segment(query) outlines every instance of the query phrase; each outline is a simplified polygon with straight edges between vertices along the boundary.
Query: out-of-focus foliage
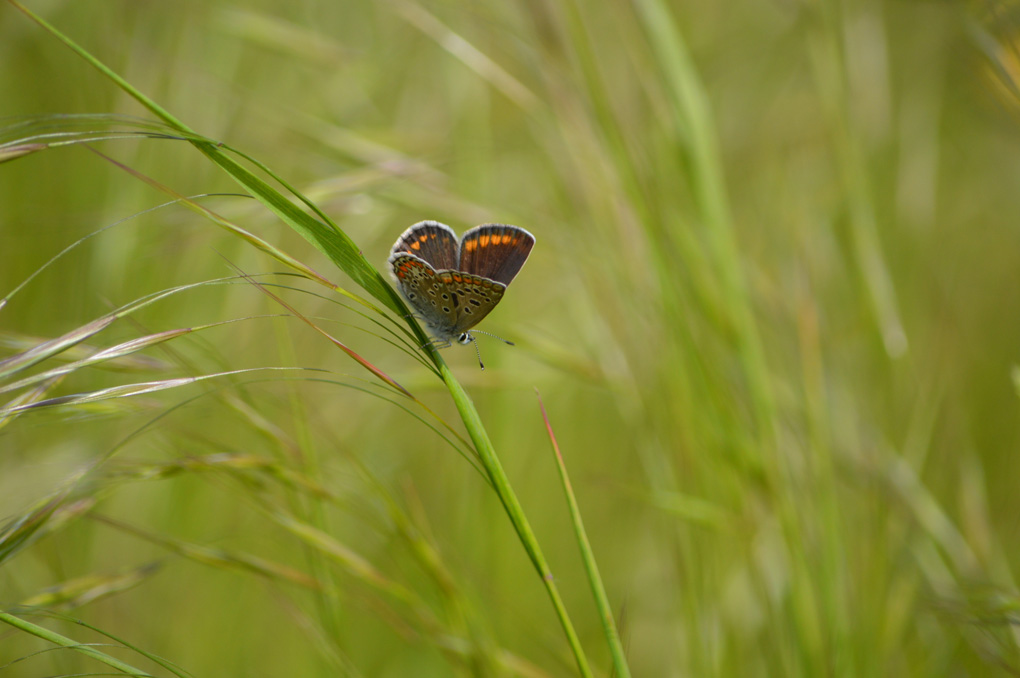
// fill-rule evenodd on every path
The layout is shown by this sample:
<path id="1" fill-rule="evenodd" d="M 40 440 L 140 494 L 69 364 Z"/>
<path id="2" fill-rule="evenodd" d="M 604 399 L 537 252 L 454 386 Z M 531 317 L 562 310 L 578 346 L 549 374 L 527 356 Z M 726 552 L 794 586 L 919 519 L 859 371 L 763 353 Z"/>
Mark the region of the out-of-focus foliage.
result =
<path id="1" fill-rule="evenodd" d="M 36 10 L 197 131 L 255 156 L 316 201 L 382 268 L 392 241 L 411 223 L 432 217 L 462 230 L 487 220 L 520 224 L 538 237 L 531 261 L 481 328 L 517 342 L 515 349 L 480 336 L 486 371 L 463 346 L 444 353 L 470 391 L 539 536 L 592 663 L 608 676 L 608 658 L 533 390 L 542 391 L 636 676 L 1011 675 L 1020 670 L 1016 631 L 1020 446 L 1020 124 L 1012 8 L 921 2 L 554 3 L 226 2 L 172 3 L 44 3 Z M 132 397 L 28 412 L 0 423 L 0 516 L 13 521 L 0 539 L 0 603 L 5 611 L 24 603 L 71 615 L 198 675 L 571 675 L 575 668 L 548 601 L 488 484 L 441 436 L 385 399 L 344 354 L 277 307 L 247 281 L 178 293 L 120 320 L 38 371 L 144 335 L 248 317 L 191 334 L 46 383 L 27 400 L 260 367 L 318 368 L 326 372 L 248 372 Z M 85 241 L 0 308 L 0 359 L 75 330 L 148 293 L 234 274 L 226 260 L 254 275 L 280 270 L 279 264 L 179 205 L 141 214 Z M 0 298 L 72 241 L 166 201 L 166 197 L 81 146 L 35 152 L 0 165 Z M 0 116 L 144 112 L 7 3 L 0 5 Z M 296 307 L 454 422 L 456 415 L 428 370 L 388 343 L 378 326 L 296 279 L 259 277 Z M 188 144 L 165 139 L 95 142 L 100 151 L 184 195 L 237 191 L 234 184 Z M 13 630 L 0 634 L 0 670 L 13 677 L 102 670 L 85 656 Z M 347 286 L 320 254 L 250 199 L 217 196 L 202 203 Z M 24 614 L 81 642 L 110 642 L 82 627 Z M 132 652 L 127 662 L 165 676 L 166 670 Z"/>

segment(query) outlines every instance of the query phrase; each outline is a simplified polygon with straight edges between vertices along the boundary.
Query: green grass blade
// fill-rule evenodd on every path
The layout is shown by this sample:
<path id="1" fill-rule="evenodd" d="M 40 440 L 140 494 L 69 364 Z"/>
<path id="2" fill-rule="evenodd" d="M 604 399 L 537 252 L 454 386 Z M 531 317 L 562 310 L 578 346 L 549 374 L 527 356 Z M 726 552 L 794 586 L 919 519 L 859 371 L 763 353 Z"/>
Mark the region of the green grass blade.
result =
<path id="1" fill-rule="evenodd" d="M 627 678 L 631 675 L 612 611 L 583 522 L 581 514 L 569 478 L 563 458 L 541 397 L 536 390 L 543 419 L 554 451 L 561 480 L 567 500 L 573 525 L 594 598 L 602 620 L 604 632 L 611 652 L 615 674 L 618 678 Z"/>
<path id="2" fill-rule="evenodd" d="M 307 324 L 327 339 L 383 382 L 395 390 L 410 398 L 414 398 L 411 393 L 380 369 L 321 328 L 281 298 L 256 281 L 245 274 L 240 274 L 277 303 L 285 308 L 293 315 Z"/>
<path id="3" fill-rule="evenodd" d="M 4 563 L 34 539 L 40 531 L 50 520 L 67 499 L 67 492 L 64 491 L 48 500 L 29 513 L 10 521 L 0 529 L 0 564 Z"/>
<path id="4" fill-rule="evenodd" d="M 771 442 L 775 426 L 775 405 L 758 328 L 752 313 L 743 272 L 739 266 L 742 259 L 733 229 L 720 149 L 709 100 L 696 69 L 687 44 L 663 0 L 638 0 L 635 6 L 663 72 L 672 102 L 682 152 L 689 167 L 692 192 L 704 226 L 712 260 L 717 271 L 726 308 L 737 330 L 738 350 L 754 405 L 761 440 Z"/>
<path id="5" fill-rule="evenodd" d="M 124 571 L 111 574 L 107 573 L 94 573 L 66 580 L 38 592 L 21 602 L 21 607 L 38 609 L 69 608 L 78 608 L 100 599 L 120 594 L 141 584 L 154 576 L 161 569 L 161 563 L 155 561 Z"/>
<path id="6" fill-rule="evenodd" d="M 10 405 L 0 406 L 0 418 L 24 411 L 57 406 L 66 407 L 78 407 L 104 401 L 138 396 L 199 383 L 212 379 L 246 373 L 262 371 L 300 371 L 313 369 L 296 367 L 266 367 L 264 368 L 249 368 L 190 377 L 182 377 L 155 381 L 126 384 L 101 389 L 94 391 L 66 395 L 21 405 Z"/>
<path id="7" fill-rule="evenodd" d="M 210 567 L 239 570 L 277 581 L 285 582 L 309 589 L 320 589 L 320 583 L 303 572 L 287 565 L 271 561 L 248 553 L 212 548 L 188 542 L 168 536 L 153 533 L 103 515 L 93 513 L 89 516 L 94 520 L 107 524 L 115 528 L 161 546 L 183 557 Z"/>
<path id="8" fill-rule="evenodd" d="M 159 344 L 204 328 L 183 328 L 161 332 L 131 340 L 109 348 L 99 351 L 88 357 L 20 380 L 0 387 L 0 393 L 12 391 L 27 387 L 37 383 L 62 376 L 87 366 L 93 366 L 105 361 L 117 359 Z M 221 324 L 217 323 L 205 327 L 210 327 Z"/>
<path id="9" fill-rule="evenodd" d="M 20 630 L 52 643 L 72 649 L 100 661 L 125 674 L 135 676 L 153 678 L 152 674 L 136 668 L 124 662 L 94 648 L 83 644 L 50 630 L 32 623 L 6 612 L 0 612 L 0 621 Z"/>
<path id="10" fill-rule="evenodd" d="M 513 490 L 472 401 L 444 362 L 439 368 L 483 464 L 490 477 L 493 486 L 525 549 L 546 589 L 575 658 L 581 676 L 592 676 L 587 659 L 536 537 Z"/>
<path id="11" fill-rule="evenodd" d="M 59 337 L 45 342 L 28 350 L 10 357 L 0 362 L 0 380 L 29 368 L 78 344 L 97 334 L 114 322 L 117 318 L 117 314 L 108 314 Z"/>
<path id="12" fill-rule="evenodd" d="M 71 349 L 104 330 L 116 321 L 161 300 L 181 292 L 211 284 L 222 283 L 224 279 L 212 281 L 204 281 L 175 287 L 150 294 L 130 302 L 111 312 L 56 338 L 46 341 L 0 361 L 0 379 L 5 379 Z"/>

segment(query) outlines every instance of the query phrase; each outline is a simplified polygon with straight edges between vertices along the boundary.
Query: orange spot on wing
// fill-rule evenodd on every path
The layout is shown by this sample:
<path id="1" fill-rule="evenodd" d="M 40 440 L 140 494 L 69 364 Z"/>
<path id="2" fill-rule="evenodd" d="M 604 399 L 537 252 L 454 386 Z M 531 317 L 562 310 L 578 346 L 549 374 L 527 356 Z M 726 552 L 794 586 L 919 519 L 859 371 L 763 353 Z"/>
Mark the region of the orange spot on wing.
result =
<path id="1" fill-rule="evenodd" d="M 410 245 L 411 248 L 415 250 L 419 250 L 421 246 L 419 242 L 415 242 Z"/>
<path id="2" fill-rule="evenodd" d="M 428 239 L 428 235 L 426 234 L 422 234 L 424 235 L 419 236 L 419 241 L 424 242 Z M 434 238 L 434 233 L 433 236 Z"/>
<path id="3" fill-rule="evenodd" d="M 489 245 L 490 236 L 484 235 L 479 237 L 478 241 L 480 247 L 485 247 Z"/>
<path id="4" fill-rule="evenodd" d="M 470 240 L 464 243 L 465 251 L 472 252 L 477 248 L 477 242 L 474 240 Z"/>
<path id="5" fill-rule="evenodd" d="M 507 234 L 508 235 L 503 235 L 501 240 L 503 245 L 509 244 L 511 239 L 511 236 Z"/>
<path id="6" fill-rule="evenodd" d="M 453 281 L 458 282 L 458 283 L 462 282 L 462 278 L 461 276 L 457 274 L 453 274 L 452 277 Z"/>

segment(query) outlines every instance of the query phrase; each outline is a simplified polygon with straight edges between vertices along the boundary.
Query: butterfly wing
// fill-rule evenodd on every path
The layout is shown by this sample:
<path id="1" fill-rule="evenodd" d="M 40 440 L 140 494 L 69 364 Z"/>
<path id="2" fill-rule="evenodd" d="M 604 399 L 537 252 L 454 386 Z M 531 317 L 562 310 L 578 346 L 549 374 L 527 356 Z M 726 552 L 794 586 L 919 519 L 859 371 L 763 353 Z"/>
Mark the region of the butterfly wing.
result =
<path id="1" fill-rule="evenodd" d="M 421 258 L 402 252 L 394 252 L 389 260 L 393 274 L 397 281 L 401 291 L 435 336 L 446 341 L 452 340 L 475 325 L 491 311 L 503 296 L 506 286 L 480 276 L 467 274 L 454 270 L 436 270 Z"/>
<path id="2" fill-rule="evenodd" d="M 535 243 L 535 238 L 528 231 L 515 226 L 499 224 L 485 224 L 471 229 L 465 233 L 461 241 L 459 267 L 463 272 L 495 281 L 506 286 L 513 280 L 526 261 Z"/>
<path id="3" fill-rule="evenodd" d="M 436 270 L 447 269 L 454 269 L 458 267 L 458 242 L 456 234 L 446 225 L 433 221 L 422 221 L 411 226 L 398 238 L 391 251 L 391 259 L 398 253 L 405 253 L 416 256 Z"/>
<path id="4" fill-rule="evenodd" d="M 502 298 L 506 288 L 503 284 L 481 276 L 458 271 L 438 271 L 437 276 L 443 286 L 440 292 L 439 310 L 452 316 L 453 324 L 451 328 L 452 334 L 458 335 L 472 328 L 491 312 Z"/>

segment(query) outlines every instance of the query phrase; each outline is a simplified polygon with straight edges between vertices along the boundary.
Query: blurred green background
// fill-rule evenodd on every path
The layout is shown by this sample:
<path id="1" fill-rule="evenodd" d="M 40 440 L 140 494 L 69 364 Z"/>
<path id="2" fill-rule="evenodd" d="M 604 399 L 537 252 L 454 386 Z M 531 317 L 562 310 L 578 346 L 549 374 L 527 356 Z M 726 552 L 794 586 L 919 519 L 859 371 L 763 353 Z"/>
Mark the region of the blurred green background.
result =
<path id="1" fill-rule="evenodd" d="M 1020 139 L 1011 8 L 928 2 L 660 2 L 220 2 L 167 3 L 32 2 L 31 7 L 197 131 L 248 152 L 314 199 L 382 270 L 392 241 L 412 222 L 436 218 L 460 232 L 485 221 L 519 224 L 538 237 L 531 259 L 483 329 L 517 342 L 514 349 L 482 336 L 483 373 L 470 347 L 443 353 L 471 394 L 541 542 L 597 675 L 610 675 L 609 656 L 578 553 L 534 390 L 541 391 L 572 479 L 635 676 L 982 676 L 1020 673 L 1014 570 L 1020 563 L 1017 365 L 1020 360 Z M 17 520 L 98 460 L 63 516 L 0 565 L 0 606 L 35 604 L 68 614 L 200 676 L 317 676 L 574 675 L 576 670 L 547 597 L 495 496 L 461 456 L 417 419 L 381 398 L 354 362 L 317 335 L 244 282 L 195 288 L 146 308 L 87 341 L 93 350 L 162 330 L 247 318 L 154 348 L 112 370 L 77 370 L 55 394 L 271 365 L 313 367 L 325 372 L 255 372 L 91 406 L 42 409 L 0 423 L 0 518 Z M 73 329 L 146 293 L 234 274 L 227 261 L 255 275 L 281 266 L 180 205 L 146 212 L 168 198 L 79 145 L 0 164 L 0 294 L 5 295 L 62 248 L 97 229 L 134 216 L 75 248 L 16 295 L 0 313 L 1 357 Z M 0 116 L 97 113 L 151 116 L 10 5 L 0 3 Z M 415 393 L 459 431 L 458 416 L 433 375 L 386 342 L 383 330 L 310 283 L 278 278 L 278 294 Z M 238 191 L 228 177 L 185 142 L 115 139 L 93 147 L 184 195 Z M 14 678 L 104 670 L 92 660 L 5 626 L 0 632 L 0 675 Z M 353 289 L 327 259 L 251 199 L 215 196 L 202 203 Z M 326 560 L 264 510 L 319 517 L 331 539 L 426 606 L 423 612 L 358 568 Z M 25 613 L 25 617 L 83 642 L 111 642 L 81 626 Z M 159 675 L 171 675 L 132 651 L 109 651 Z M 264 559 L 290 571 L 237 566 L 242 557 Z M 17 118 L 5 119 L 3 141 L 17 138 Z"/>

